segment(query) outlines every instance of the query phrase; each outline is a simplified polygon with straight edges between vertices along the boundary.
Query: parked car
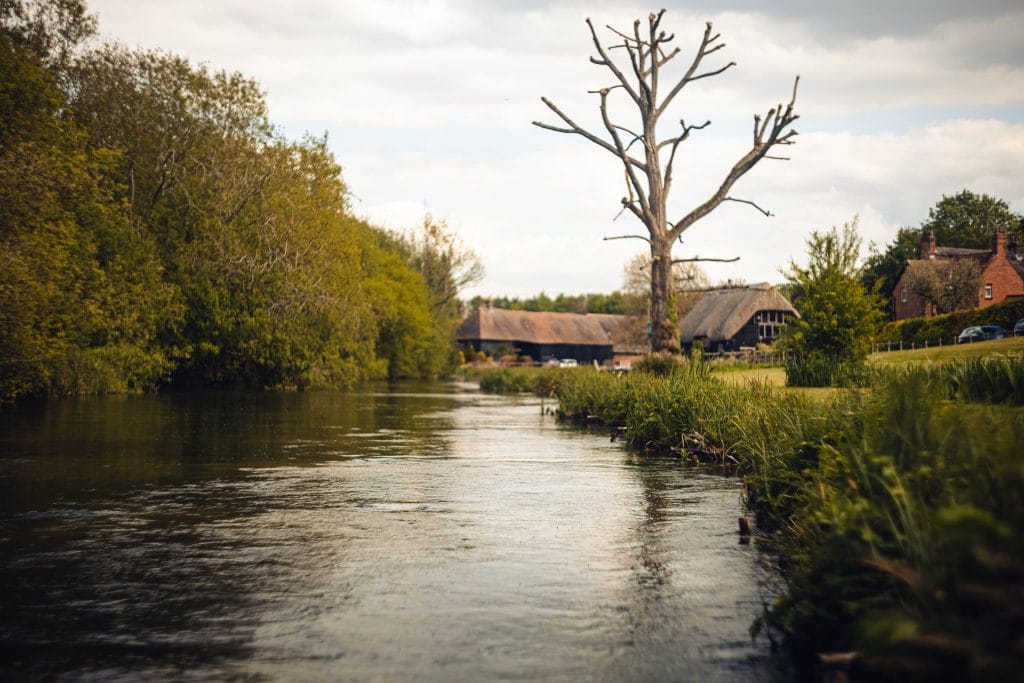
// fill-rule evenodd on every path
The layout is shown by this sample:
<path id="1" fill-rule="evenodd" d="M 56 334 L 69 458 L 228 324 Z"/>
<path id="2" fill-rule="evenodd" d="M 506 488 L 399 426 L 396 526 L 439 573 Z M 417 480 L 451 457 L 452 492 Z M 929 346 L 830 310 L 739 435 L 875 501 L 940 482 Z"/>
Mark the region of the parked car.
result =
<path id="1" fill-rule="evenodd" d="M 972 326 L 964 329 L 957 338 L 958 343 L 972 342 L 997 339 L 1002 339 L 1005 335 L 1005 330 L 999 326 L 991 325 L 985 325 L 981 326 Z"/>
<path id="2" fill-rule="evenodd" d="M 563 368 L 573 368 L 578 367 L 578 363 L 576 359 L 563 359 L 558 362 L 558 367 Z"/>
<path id="3" fill-rule="evenodd" d="M 1024 335 L 1024 318 L 1016 322 L 1013 328 L 1013 336 L 1019 336 Z"/>

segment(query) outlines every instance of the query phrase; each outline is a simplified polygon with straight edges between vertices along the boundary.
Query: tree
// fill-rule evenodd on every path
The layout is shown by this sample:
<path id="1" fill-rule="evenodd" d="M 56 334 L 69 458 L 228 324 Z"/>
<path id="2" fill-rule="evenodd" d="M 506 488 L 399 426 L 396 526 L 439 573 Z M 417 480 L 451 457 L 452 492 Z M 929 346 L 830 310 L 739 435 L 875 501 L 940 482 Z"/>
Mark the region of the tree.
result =
<path id="1" fill-rule="evenodd" d="M 908 269 L 906 282 L 912 291 L 934 307 L 936 313 L 944 313 L 973 308 L 978 305 L 978 295 L 982 282 L 982 269 L 976 260 L 968 258 L 961 259 L 922 261 Z"/>
<path id="2" fill-rule="evenodd" d="M 629 260 L 623 270 L 623 286 L 626 321 L 620 328 L 622 335 L 621 343 L 643 345 L 649 343 L 648 326 L 648 315 L 651 308 L 651 256 L 641 253 Z M 677 262 L 672 265 L 672 282 L 675 305 L 671 312 L 675 327 L 702 295 L 699 290 L 708 287 L 709 283 L 707 276 L 696 262 Z"/>
<path id="3" fill-rule="evenodd" d="M 725 47 L 708 22 L 695 55 L 681 76 L 665 83 L 671 86 L 663 90 L 662 69 L 681 53 L 679 47 L 666 51 L 675 36 L 660 29 L 665 10 L 649 15 L 647 28 L 642 33 L 640 19 L 634 21 L 631 35 L 608 27 L 621 43 L 604 47 L 590 19 L 586 20 L 597 55 L 591 57 L 591 62 L 609 70 L 614 78 L 613 84 L 591 92 L 599 96 L 599 109 L 605 132 L 599 135 L 584 129 L 546 97 L 541 100 L 565 125 L 555 125 L 534 121 L 533 125 L 556 132 L 579 135 L 614 155 L 623 164 L 627 195 L 621 199 L 622 207 L 639 219 L 646 229 L 647 235 L 630 235 L 605 239 L 637 238 L 649 243 L 651 258 L 651 347 L 654 352 L 679 353 L 679 328 L 673 321 L 674 301 L 672 248 L 685 231 L 724 202 L 733 201 L 749 204 L 766 215 L 771 215 L 752 201 L 733 197 L 730 192 L 734 184 L 764 158 L 782 158 L 768 155 L 775 146 L 792 144 L 797 133 L 789 127 L 798 117 L 794 109 L 798 76 L 788 105 L 771 108 L 765 117 L 754 115 L 752 146 L 732 165 L 714 194 L 688 212 L 671 221 L 666 203 L 673 183 L 673 166 L 679 146 L 695 131 L 707 127 L 711 123 L 689 124 L 682 118 L 676 135 L 658 140 L 657 129 L 659 121 L 686 85 L 726 72 L 735 62 L 702 70 L 704 59 Z M 640 129 L 631 129 L 612 120 L 608 106 L 609 97 L 615 89 L 624 92 L 639 116 Z M 625 68 L 611 58 L 611 49 L 624 49 L 628 60 Z M 636 155 L 630 152 L 638 142 L 640 150 Z"/>
<path id="4" fill-rule="evenodd" d="M 1011 211 L 1006 201 L 984 194 L 977 194 L 966 189 L 954 195 L 945 195 L 928 212 L 928 219 L 922 223 L 921 231 L 934 230 L 937 244 L 944 246 L 982 249 L 991 247 L 995 227 L 1005 228 L 1008 242 L 1018 242 L 1021 236 L 1022 216 Z"/>
<path id="5" fill-rule="evenodd" d="M 920 250 L 921 230 L 909 227 L 900 227 L 895 239 L 881 252 L 872 244 L 870 253 L 866 260 L 861 282 L 869 289 L 877 287 L 886 310 L 891 308 L 886 302 L 890 300 L 897 282 L 909 259 L 918 259 Z"/>
<path id="6" fill-rule="evenodd" d="M 808 239 L 808 265 L 802 267 L 792 260 L 784 273 L 792 286 L 794 306 L 802 316 L 784 327 L 781 339 L 782 346 L 794 355 L 787 369 L 787 379 L 791 385 L 832 385 L 846 370 L 863 362 L 870 349 L 871 341 L 882 318 L 876 294 L 866 289 L 861 282 L 861 267 L 858 263 L 861 243 L 855 220 L 838 229 L 834 227 L 827 231 L 813 231 Z"/>
<path id="7" fill-rule="evenodd" d="M 457 364 L 457 350 L 454 344 L 456 330 L 462 319 L 462 308 L 458 296 L 468 286 L 482 279 L 484 275 L 483 265 L 479 258 L 447 225 L 443 219 L 435 219 L 428 213 L 417 231 L 405 235 L 403 241 L 409 256 L 409 265 L 424 278 L 429 294 L 429 308 L 433 324 L 434 342 L 432 346 L 433 353 L 425 374 L 436 376 L 451 371 Z"/>
<path id="8" fill-rule="evenodd" d="M 28 40 L 19 31 L 27 30 L 23 24 L 10 25 L 16 4 L 0 6 L 0 198 L 0 337 L 0 401 L 31 393 L 69 393 L 138 390 L 150 387 L 170 368 L 170 359 L 158 348 L 156 338 L 161 327 L 172 325 L 181 315 L 173 290 L 162 281 L 153 243 L 133 229 L 126 206 L 115 198 L 124 190 L 109 177 L 117 154 L 88 146 L 86 133 L 68 114 L 68 104 L 42 46 L 51 44 L 47 31 L 56 32 L 37 6 Z"/>

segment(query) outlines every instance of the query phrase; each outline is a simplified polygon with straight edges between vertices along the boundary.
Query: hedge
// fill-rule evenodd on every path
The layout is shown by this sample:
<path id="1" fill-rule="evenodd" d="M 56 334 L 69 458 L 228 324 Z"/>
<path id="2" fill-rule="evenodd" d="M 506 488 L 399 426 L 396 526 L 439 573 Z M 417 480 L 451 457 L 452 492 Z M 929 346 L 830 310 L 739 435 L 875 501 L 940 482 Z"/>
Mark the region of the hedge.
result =
<path id="1" fill-rule="evenodd" d="M 935 344 L 940 341 L 944 344 L 952 343 L 964 328 L 977 325 L 998 325 L 1011 332 L 1015 323 L 1024 317 L 1024 299 L 1016 298 L 989 307 L 929 317 L 921 317 L 889 322 L 881 327 L 875 341 L 881 343 L 902 341 L 906 344 L 924 345 L 925 343 Z"/>

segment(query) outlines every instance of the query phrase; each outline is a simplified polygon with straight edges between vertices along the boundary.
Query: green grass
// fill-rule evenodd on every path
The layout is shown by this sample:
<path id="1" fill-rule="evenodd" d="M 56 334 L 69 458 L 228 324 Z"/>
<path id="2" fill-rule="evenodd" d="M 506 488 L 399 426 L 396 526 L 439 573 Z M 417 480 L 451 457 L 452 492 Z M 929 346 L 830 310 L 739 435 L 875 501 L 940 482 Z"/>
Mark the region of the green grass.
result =
<path id="1" fill-rule="evenodd" d="M 872 363 L 933 363 L 946 362 L 952 360 L 986 356 L 996 354 L 1024 354 L 1024 336 L 968 344 L 950 345 L 920 349 L 874 353 L 869 356 L 868 360 Z"/>

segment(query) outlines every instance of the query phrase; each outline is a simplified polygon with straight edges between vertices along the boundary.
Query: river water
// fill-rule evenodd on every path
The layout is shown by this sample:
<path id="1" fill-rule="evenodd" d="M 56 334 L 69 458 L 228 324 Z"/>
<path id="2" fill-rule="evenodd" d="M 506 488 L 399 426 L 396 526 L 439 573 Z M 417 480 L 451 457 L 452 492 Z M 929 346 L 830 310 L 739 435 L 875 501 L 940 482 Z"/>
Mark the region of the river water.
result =
<path id="1" fill-rule="evenodd" d="M 755 547 L 737 544 L 738 480 L 681 466 L 676 461 L 629 453 L 606 436 L 559 425 L 534 398 L 486 397 L 467 384 L 432 384 L 370 389 L 349 393 L 165 395 L 71 400 L 0 410 L 0 676 L 7 679 L 132 680 L 466 681 L 488 680 L 611 681 L 759 681 L 773 678 L 767 643 L 747 633 L 765 598 L 763 561 Z"/>

